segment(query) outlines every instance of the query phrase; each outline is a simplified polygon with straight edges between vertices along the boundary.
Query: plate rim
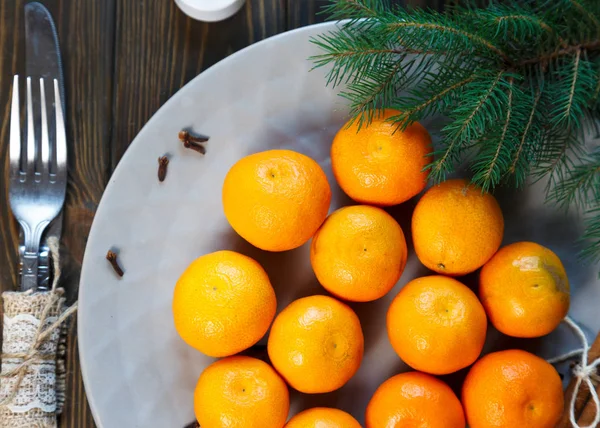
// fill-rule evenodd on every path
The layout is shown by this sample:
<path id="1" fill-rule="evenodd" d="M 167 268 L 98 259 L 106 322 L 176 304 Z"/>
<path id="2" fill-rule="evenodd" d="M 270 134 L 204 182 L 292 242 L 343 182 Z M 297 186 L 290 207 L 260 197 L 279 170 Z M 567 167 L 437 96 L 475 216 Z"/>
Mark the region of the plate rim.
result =
<path id="1" fill-rule="evenodd" d="M 179 99 L 185 95 L 186 89 L 196 84 L 201 79 L 218 72 L 222 67 L 226 67 L 229 62 L 250 54 L 253 50 L 263 48 L 282 39 L 313 32 L 318 28 L 322 28 L 323 32 L 333 29 L 338 25 L 338 21 L 329 21 L 305 26 L 279 33 L 247 46 L 219 61 L 200 73 L 179 89 L 166 101 L 152 115 L 142 127 L 128 146 L 108 180 L 97 208 L 88 234 L 88 238 L 92 237 L 92 232 L 97 223 L 97 219 L 102 213 L 106 198 L 110 193 L 118 180 L 118 176 L 120 172 L 128 162 L 136 146 L 143 143 L 139 136 L 158 119 L 162 111 L 167 109 L 172 104 L 177 103 Z M 90 358 L 87 354 L 86 348 L 88 349 L 86 336 L 78 334 L 85 329 L 91 319 L 86 315 L 82 316 L 82 310 L 87 294 L 85 290 L 94 284 L 88 284 L 86 280 L 88 268 L 90 261 L 88 257 L 88 248 L 95 244 L 93 239 L 88 239 L 85 248 L 82 262 L 78 292 L 77 337 L 80 369 L 86 398 L 96 425 L 100 428 L 105 426 L 99 411 L 97 401 L 94 396 L 89 377 L 89 364 Z"/>

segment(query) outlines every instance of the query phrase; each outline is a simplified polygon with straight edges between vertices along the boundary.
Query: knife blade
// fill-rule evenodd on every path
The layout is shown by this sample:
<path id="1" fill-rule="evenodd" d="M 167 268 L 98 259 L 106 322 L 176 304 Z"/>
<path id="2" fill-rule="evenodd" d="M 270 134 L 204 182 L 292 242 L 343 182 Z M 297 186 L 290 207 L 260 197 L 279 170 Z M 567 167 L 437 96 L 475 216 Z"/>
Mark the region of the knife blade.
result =
<path id="1" fill-rule="evenodd" d="M 61 95 L 63 111 L 66 111 L 65 106 L 66 101 L 64 87 L 63 69 L 57 30 L 52 16 L 46 7 L 38 2 L 30 2 L 24 6 L 25 16 L 26 72 L 26 76 L 34 78 L 52 79 L 57 79 Z M 62 229 L 62 211 L 48 227 L 42 238 L 40 250 L 38 273 L 38 285 L 40 289 L 46 289 L 50 287 L 50 265 L 48 241 L 48 237 L 55 237 L 60 240 Z M 51 147 L 55 147 L 55 129 L 54 120 L 48 122 Z M 47 111 L 53 111 L 52 101 L 54 98 L 50 92 L 46 93 Z M 34 106 L 34 124 L 41 124 L 40 116 L 40 109 Z M 46 85 L 46 91 L 50 91 L 53 85 Z M 35 129 L 36 135 L 40 135 L 41 129 Z M 21 256 L 25 246 L 20 246 Z"/>
<path id="2" fill-rule="evenodd" d="M 26 46 L 26 71 L 28 76 L 41 78 L 58 79 L 63 105 L 65 100 L 62 63 L 57 30 L 52 16 L 46 7 L 38 2 L 32 2 L 25 5 L 25 24 Z"/>

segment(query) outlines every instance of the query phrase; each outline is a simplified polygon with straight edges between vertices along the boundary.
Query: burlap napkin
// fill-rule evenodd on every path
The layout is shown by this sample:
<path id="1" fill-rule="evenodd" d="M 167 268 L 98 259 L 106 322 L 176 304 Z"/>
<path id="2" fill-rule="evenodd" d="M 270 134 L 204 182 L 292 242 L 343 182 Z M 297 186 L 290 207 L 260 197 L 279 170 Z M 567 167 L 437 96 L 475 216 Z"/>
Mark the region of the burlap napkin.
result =
<path id="1" fill-rule="evenodd" d="M 56 287 L 60 273 L 58 262 L 58 251 L 53 251 L 55 276 L 51 290 L 39 292 L 6 292 L 2 294 L 4 311 L 3 324 L 3 336 L 0 378 L 0 428 L 57 427 L 56 416 L 62 412 L 65 396 L 65 346 L 68 320 L 78 307 L 76 303 L 69 308 L 65 308 L 64 290 Z"/>

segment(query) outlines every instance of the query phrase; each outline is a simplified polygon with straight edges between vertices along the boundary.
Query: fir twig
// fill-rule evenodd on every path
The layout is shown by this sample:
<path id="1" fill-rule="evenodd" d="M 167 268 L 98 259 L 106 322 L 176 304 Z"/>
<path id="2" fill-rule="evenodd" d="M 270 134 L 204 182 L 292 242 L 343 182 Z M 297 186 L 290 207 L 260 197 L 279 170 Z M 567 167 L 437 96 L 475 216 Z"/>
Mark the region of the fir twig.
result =
<path id="1" fill-rule="evenodd" d="M 575 0 L 570 0 L 571 4 L 584 16 L 588 18 L 589 21 L 593 23 L 593 24 L 597 30 L 600 30 L 600 23 L 596 17 L 579 2 Z"/>
<path id="2" fill-rule="evenodd" d="M 453 6 L 445 13 L 415 8 L 392 7 L 383 0 L 333 0 L 325 10 L 334 19 L 349 18 L 334 31 L 313 39 L 323 53 L 313 58 L 316 67 L 329 67 L 327 78 L 330 85 L 346 85 L 340 93 L 350 101 L 352 116 L 359 119 L 359 125 L 367 125 L 381 108 L 394 107 L 400 112 L 389 119 L 401 130 L 414 122 L 435 114 L 442 114 L 449 120 L 442 130 L 442 138 L 427 169 L 431 178 L 440 182 L 469 155 L 473 181 L 489 191 L 503 180 L 510 180 L 520 187 L 530 177 L 547 179 L 548 200 L 563 206 L 577 206 L 587 212 L 584 257 L 600 259 L 600 149 L 586 145 L 583 137 L 600 118 L 600 2 L 584 0 L 516 0 L 509 4 L 491 0 L 485 8 Z"/>
<path id="3" fill-rule="evenodd" d="M 535 64 L 545 64 L 562 57 L 572 55 L 577 52 L 583 50 L 596 50 L 600 49 L 600 40 L 595 40 L 591 42 L 582 43 L 571 45 L 565 47 L 546 54 L 530 58 L 528 58 L 518 62 L 515 66 L 520 67 Z"/>
<path id="4" fill-rule="evenodd" d="M 412 122 L 426 116 L 426 112 L 436 106 L 438 102 L 442 100 L 446 96 L 463 87 L 473 81 L 475 77 L 471 76 L 452 84 L 441 91 L 434 94 L 430 97 L 426 99 L 420 104 L 405 110 L 401 110 L 401 114 L 397 116 L 392 117 L 391 120 L 399 124 L 399 126 L 402 130 Z"/>
<path id="5" fill-rule="evenodd" d="M 451 33 L 451 34 L 461 36 L 475 43 L 485 47 L 502 58 L 505 62 L 510 62 L 509 58 L 501 49 L 494 45 L 489 41 L 480 36 L 465 31 L 457 28 L 431 23 L 398 22 L 390 25 L 390 28 L 397 29 L 424 29 L 432 32 Z"/>
<path id="6" fill-rule="evenodd" d="M 484 183 L 483 189 L 487 190 L 494 185 L 496 180 L 493 179 L 493 173 L 497 166 L 503 148 L 505 144 L 511 118 L 512 112 L 513 88 L 514 80 L 511 76 L 509 80 L 508 101 L 506 109 L 506 117 L 502 132 L 501 138 L 497 144 L 497 148 L 491 161 L 486 163 L 485 168 L 481 176 L 480 182 Z"/>
<path id="7" fill-rule="evenodd" d="M 585 225 L 585 230 L 579 242 L 583 245 L 583 249 L 581 253 L 581 257 L 584 262 L 596 262 L 600 257 L 600 206 L 596 206 L 595 208 L 588 210 Z"/>
<path id="8" fill-rule="evenodd" d="M 459 154 L 457 150 L 464 141 L 478 137 L 483 124 L 477 122 L 478 115 L 481 110 L 485 108 L 505 71 L 500 71 L 490 83 L 486 91 L 483 92 L 478 99 L 475 99 L 473 105 L 469 105 L 465 106 L 466 116 L 461 116 L 450 125 L 444 128 L 446 136 L 451 137 L 451 142 L 445 149 L 440 159 L 434 161 L 426 167 L 430 170 L 430 176 L 436 181 L 442 181 L 446 179 L 446 174 L 452 171 L 456 160 Z"/>
<path id="9" fill-rule="evenodd" d="M 529 172 L 528 165 L 528 159 L 525 160 L 526 165 L 523 165 L 522 161 L 525 147 L 527 146 L 530 141 L 530 133 L 534 127 L 533 123 L 536 116 L 537 109 L 541 96 L 541 91 L 536 88 L 534 99 L 529 117 L 522 134 L 519 145 L 516 150 L 508 173 L 516 177 L 517 185 L 522 185 L 525 178 L 525 174 L 517 174 L 517 171 L 525 169 Z"/>

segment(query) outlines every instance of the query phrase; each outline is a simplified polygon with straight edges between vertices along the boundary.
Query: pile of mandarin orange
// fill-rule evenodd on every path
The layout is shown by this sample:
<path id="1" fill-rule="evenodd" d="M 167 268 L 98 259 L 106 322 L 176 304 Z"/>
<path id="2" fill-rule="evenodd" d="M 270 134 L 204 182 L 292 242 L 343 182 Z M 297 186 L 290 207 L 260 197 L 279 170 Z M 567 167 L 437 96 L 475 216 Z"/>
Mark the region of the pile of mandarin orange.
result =
<path id="1" fill-rule="evenodd" d="M 187 343 L 210 357 L 225 357 L 208 366 L 199 378 L 194 397 L 195 413 L 201 428 L 357 428 L 361 425 L 347 412 L 324 407 L 305 410 L 288 420 L 290 387 L 307 394 L 331 392 L 343 386 L 358 370 L 363 356 L 364 340 L 359 317 L 342 301 L 367 302 L 381 298 L 397 284 L 407 262 L 407 246 L 402 228 L 382 207 L 400 204 L 425 190 L 427 178 L 424 168 L 430 160 L 431 140 L 427 130 L 416 122 L 400 133 L 386 118 L 398 113 L 388 109 L 368 127 L 345 126 L 337 133 L 331 148 L 332 169 L 339 185 L 358 205 L 340 208 L 328 216 L 331 192 L 325 173 L 313 159 L 290 150 L 273 150 L 250 155 L 238 161 L 227 174 L 222 191 L 223 210 L 231 226 L 245 240 L 265 251 L 288 251 L 311 241 L 310 260 L 317 279 L 330 295 L 309 296 L 294 301 L 276 315 L 276 295 L 266 272 L 254 259 L 226 250 L 200 256 L 187 268 L 176 285 L 172 302 L 176 330 Z M 563 411 L 562 383 L 556 370 L 543 359 L 522 350 L 504 350 L 479 358 L 485 341 L 488 319 L 501 333 L 525 339 L 549 334 L 566 315 L 569 305 L 569 283 L 560 260 L 552 251 L 532 242 L 518 242 L 500 248 L 504 230 L 503 215 L 495 198 L 461 179 L 453 179 L 427 189 L 413 211 L 411 230 L 417 259 L 436 274 L 409 281 L 392 301 L 387 314 L 387 335 L 398 356 L 415 371 L 398 374 L 385 381 L 373 394 L 365 414 L 366 428 L 420 427 L 425 428 L 483 427 L 534 428 L 553 427 Z M 449 386 L 435 376 L 452 373 L 469 366 L 460 401 Z M 256 344 L 270 330 L 267 347 L 270 363 L 237 354 Z M 478 295 L 455 278 L 481 269 Z"/>

